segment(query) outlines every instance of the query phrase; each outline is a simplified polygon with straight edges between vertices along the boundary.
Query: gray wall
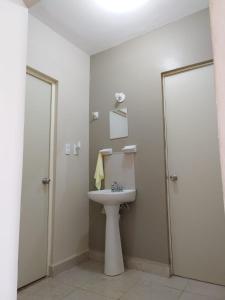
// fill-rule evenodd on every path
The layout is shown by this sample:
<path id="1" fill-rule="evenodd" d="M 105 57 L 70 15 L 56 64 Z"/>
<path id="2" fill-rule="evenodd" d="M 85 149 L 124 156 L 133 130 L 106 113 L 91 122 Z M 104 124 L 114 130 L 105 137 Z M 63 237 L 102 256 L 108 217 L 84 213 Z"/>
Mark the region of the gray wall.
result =
<path id="1" fill-rule="evenodd" d="M 91 57 L 90 111 L 100 111 L 100 119 L 90 124 L 90 181 L 93 189 L 93 177 L 97 154 L 100 147 L 112 147 L 114 151 L 119 151 L 123 145 L 137 144 L 138 150 L 136 157 L 136 184 L 138 192 L 137 200 L 130 211 L 126 212 L 121 221 L 121 227 L 123 248 L 126 255 L 143 258 L 168 264 L 169 259 L 168 248 L 168 230 L 165 182 L 164 149 L 162 105 L 161 72 L 210 59 L 212 58 L 209 17 L 207 9 L 198 13 L 180 20 L 148 34 Z M 127 96 L 126 104 L 128 108 L 129 122 L 129 137 L 119 140 L 109 141 L 109 121 L 108 112 L 114 108 L 114 93 L 118 91 L 123 91 Z M 96 204 L 90 204 L 90 248 L 99 251 L 104 251 L 104 235 L 105 217 L 100 214 L 100 207 Z"/>

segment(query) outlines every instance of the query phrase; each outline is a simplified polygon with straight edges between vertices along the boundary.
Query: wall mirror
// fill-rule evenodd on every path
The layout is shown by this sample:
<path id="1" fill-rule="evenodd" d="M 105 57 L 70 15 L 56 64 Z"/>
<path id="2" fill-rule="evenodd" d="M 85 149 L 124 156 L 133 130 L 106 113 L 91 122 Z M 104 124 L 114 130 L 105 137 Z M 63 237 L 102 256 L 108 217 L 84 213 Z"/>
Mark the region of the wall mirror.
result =
<path id="1" fill-rule="evenodd" d="M 122 108 L 111 111 L 110 111 L 109 115 L 110 123 L 110 139 L 116 139 L 121 138 L 128 137 L 128 112 L 127 108 Z"/>

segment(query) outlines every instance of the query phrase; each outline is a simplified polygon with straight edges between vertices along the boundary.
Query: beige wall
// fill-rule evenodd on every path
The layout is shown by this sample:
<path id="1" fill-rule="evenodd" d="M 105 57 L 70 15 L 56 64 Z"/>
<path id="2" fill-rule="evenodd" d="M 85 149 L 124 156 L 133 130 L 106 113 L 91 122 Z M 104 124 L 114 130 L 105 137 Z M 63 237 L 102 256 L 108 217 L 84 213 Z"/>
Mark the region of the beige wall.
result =
<path id="1" fill-rule="evenodd" d="M 33 17 L 29 16 L 29 23 L 28 52 L 28 65 L 58 80 L 57 134 L 56 159 L 55 205 L 53 245 L 53 264 L 56 264 L 70 257 L 80 254 L 88 249 L 88 202 L 87 198 L 89 169 L 89 162 L 88 158 L 89 148 L 89 134 L 88 130 L 89 122 L 88 118 L 89 104 L 89 83 L 90 57 Z M 73 155 L 67 156 L 64 153 L 64 143 L 74 143 L 80 140 L 82 146 L 79 157 Z"/>
<path id="2" fill-rule="evenodd" d="M 91 123 L 90 130 L 90 166 L 91 188 L 93 188 L 93 177 L 97 154 L 100 147 L 113 147 L 113 151 L 120 151 L 122 145 L 137 144 L 138 150 L 136 157 L 136 185 L 138 192 L 136 204 L 122 218 L 121 225 L 123 249 L 126 255 L 143 258 L 168 264 L 168 234 L 166 200 L 165 182 L 164 150 L 162 104 L 161 72 L 210 59 L 212 57 L 208 9 L 198 13 L 154 31 L 142 37 L 132 40 L 114 48 L 91 57 L 90 111 L 100 111 L 100 120 Z M 114 106 L 114 92 L 124 91 L 127 96 L 126 102 L 129 118 L 129 138 L 113 141 L 109 141 L 109 120 L 108 113 Z M 90 249 L 104 251 L 104 233 L 105 217 L 100 212 L 100 207 L 96 204 L 90 204 Z"/>
<path id="3" fill-rule="evenodd" d="M 21 184 L 22 172 L 23 137 L 24 115 L 25 83 L 27 32 L 27 9 L 23 8 L 22 1 L 14 1 L 2 0 L 0 3 L 0 35 L 1 39 L 0 56 L 0 135 L 1 142 L 0 153 L 0 185 L 1 189 L 0 204 L 0 239 L 1 243 L 0 248 L 0 299 L 12 300 L 16 300 L 17 282 L 18 246 Z"/>
<path id="4" fill-rule="evenodd" d="M 221 164 L 223 184 L 224 203 L 225 201 L 225 1 L 217 0 L 210 0 L 210 11 L 212 34 L 213 48 L 215 65 L 216 85 L 217 103 L 218 125 L 220 146 L 220 152 Z"/>

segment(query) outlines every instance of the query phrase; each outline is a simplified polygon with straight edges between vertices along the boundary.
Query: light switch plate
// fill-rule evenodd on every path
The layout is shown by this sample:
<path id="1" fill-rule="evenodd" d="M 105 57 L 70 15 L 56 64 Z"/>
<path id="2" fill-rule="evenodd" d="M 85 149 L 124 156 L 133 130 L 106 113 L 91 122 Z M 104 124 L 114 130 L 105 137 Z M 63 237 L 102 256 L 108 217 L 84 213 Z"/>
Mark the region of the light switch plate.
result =
<path id="1" fill-rule="evenodd" d="M 81 146 L 81 142 L 79 140 L 76 145 L 75 143 L 74 145 L 73 154 L 77 156 L 79 155 L 80 150 Z"/>
<path id="2" fill-rule="evenodd" d="M 71 153 L 71 145 L 69 144 L 65 144 L 65 155 L 70 155 Z"/>
<path id="3" fill-rule="evenodd" d="M 78 145 L 74 144 L 74 148 L 73 153 L 74 155 L 78 155 L 78 151 L 77 146 Z"/>

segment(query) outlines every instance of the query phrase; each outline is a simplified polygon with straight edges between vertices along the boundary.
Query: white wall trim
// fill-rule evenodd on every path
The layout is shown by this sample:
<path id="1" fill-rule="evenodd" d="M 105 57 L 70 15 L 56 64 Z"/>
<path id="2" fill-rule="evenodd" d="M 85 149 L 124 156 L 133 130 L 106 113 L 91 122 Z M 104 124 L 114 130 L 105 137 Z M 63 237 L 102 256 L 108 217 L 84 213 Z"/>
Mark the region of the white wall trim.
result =
<path id="1" fill-rule="evenodd" d="M 162 97 L 163 115 L 164 137 L 164 148 L 165 162 L 164 160 L 165 168 L 165 178 L 166 190 L 167 212 L 168 231 L 169 239 L 169 248 L 170 270 L 170 275 L 174 274 L 173 259 L 172 234 L 172 230 L 171 226 L 172 222 L 171 205 L 171 201 L 169 193 L 169 182 L 168 177 L 169 179 L 168 157 L 168 151 L 167 128 L 167 124 L 165 108 L 166 106 L 164 95 L 164 90 L 165 80 L 168 76 L 172 76 L 181 73 L 189 71 L 207 66 L 213 64 L 213 60 L 209 60 L 205 61 L 186 66 L 176 69 L 171 70 L 161 73 L 161 77 Z"/>
<path id="2" fill-rule="evenodd" d="M 170 266 L 167 264 L 162 263 L 149 260 L 141 258 L 133 257 L 125 257 L 124 260 L 125 260 L 125 264 L 128 269 L 135 269 L 137 270 L 155 274 L 165 277 L 169 277 L 170 275 Z M 96 261 L 100 262 L 104 262 L 104 254 L 105 253 L 91 250 L 89 252 L 89 258 Z"/>
<path id="3" fill-rule="evenodd" d="M 27 74 L 35 77 L 51 85 L 51 108 L 50 141 L 50 149 L 49 172 L 49 177 L 51 180 L 49 186 L 49 196 L 48 203 L 49 201 L 48 216 L 48 244 L 47 263 L 47 267 L 46 265 L 47 271 L 46 273 L 49 277 L 50 273 L 50 266 L 52 261 L 53 245 L 53 233 L 54 211 L 54 201 L 55 179 L 55 160 L 56 138 L 56 122 L 57 100 L 57 80 L 54 79 L 28 66 L 27 67 Z"/>

